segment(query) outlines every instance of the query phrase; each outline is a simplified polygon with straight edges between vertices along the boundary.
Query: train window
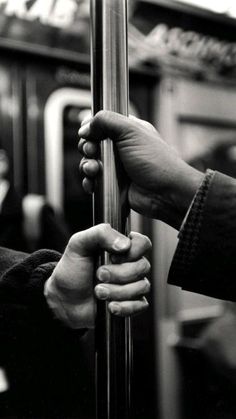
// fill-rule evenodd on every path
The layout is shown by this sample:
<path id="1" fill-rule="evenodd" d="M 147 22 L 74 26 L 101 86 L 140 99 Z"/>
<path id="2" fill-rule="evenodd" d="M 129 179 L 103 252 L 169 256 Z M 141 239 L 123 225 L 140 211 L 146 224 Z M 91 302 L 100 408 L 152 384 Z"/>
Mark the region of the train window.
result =
<path id="1" fill-rule="evenodd" d="M 90 109 L 90 105 L 91 101 L 89 92 L 81 89 L 67 88 L 62 88 L 53 92 L 49 97 L 46 104 L 44 113 L 45 129 L 45 158 L 46 180 L 46 190 L 47 198 L 53 207 L 64 213 L 65 218 L 71 233 L 87 227 L 92 224 L 92 205 L 91 198 L 84 193 L 81 186 L 81 180 L 78 168 L 80 158 L 77 147 L 78 139 L 78 129 L 84 116 Z"/>
<path id="2" fill-rule="evenodd" d="M 79 154 L 77 145 L 78 131 L 82 121 L 86 115 L 91 113 L 90 108 L 83 108 L 76 106 L 68 106 L 64 109 L 63 122 L 64 130 L 63 134 L 64 138 L 63 137 L 64 175 L 64 189 L 63 204 L 65 217 L 70 228 L 71 233 L 90 227 L 92 224 L 92 203 L 91 196 L 84 192 L 82 186 L 82 177 L 79 171 L 79 163 L 82 156 Z"/>

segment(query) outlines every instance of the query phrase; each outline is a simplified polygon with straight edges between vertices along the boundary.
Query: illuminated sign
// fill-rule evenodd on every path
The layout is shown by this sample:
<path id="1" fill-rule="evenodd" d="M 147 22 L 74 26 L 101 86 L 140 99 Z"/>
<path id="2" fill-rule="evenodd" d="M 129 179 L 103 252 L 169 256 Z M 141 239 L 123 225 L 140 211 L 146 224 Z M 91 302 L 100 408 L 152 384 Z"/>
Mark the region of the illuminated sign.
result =
<path id="1" fill-rule="evenodd" d="M 45 24 L 61 28 L 68 27 L 75 22 L 80 9 L 80 7 L 84 7 L 85 1 L 77 0 L 0 0 L 0 12 L 8 16 L 15 16 L 21 19 L 25 19 L 31 21 L 37 20 L 44 24 Z"/>

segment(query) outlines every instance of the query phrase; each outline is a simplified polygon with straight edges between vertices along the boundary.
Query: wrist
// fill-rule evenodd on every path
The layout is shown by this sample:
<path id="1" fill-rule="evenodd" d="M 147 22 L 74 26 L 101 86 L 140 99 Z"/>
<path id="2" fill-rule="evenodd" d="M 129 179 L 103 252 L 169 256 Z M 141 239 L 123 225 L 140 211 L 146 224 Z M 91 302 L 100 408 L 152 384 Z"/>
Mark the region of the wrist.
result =
<path id="1" fill-rule="evenodd" d="M 178 212 L 183 221 L 184 218 L 193 199 L 195 194 L 202 182 L 204 178 L 204 173 L 200 172 L 192 167 L 185 163 L 184 163 L 183 167 L 179 170 L 177 175 L 175 179 L 177 181 L 173 182 L 173 186 L 171 191 L 170 196 L 171 201 Z"/>
<path id="2" fill-rule="evenodd" d="M 44 295 L 46 299 L 47 303 L 53 314 L 56 319 L 60 321 L 66 326 L 72 329 L 89 329 L 94 328 L 95 312 L 95 305 L 93 295 L 89 298 L 83 298 L 80 300 L 72 295 L 66 291 L 66 294 L 59 289 L 53 273 L 51 277 L 46 281 L 44 288 Z"/>
<path id="3" fill-rule="evenodd" d="M 190 206 L 196 192 L 201 184 L 204 177 L 204 174 L 193 168 L 183 161 L 182 161 L 180 166 L 176 168 L 169 181 L 164 193 L 156 192 L 155 196 L 156 206 L 158 209 L 158 215 L 154 218 L 157 218 L 178 230 L 182 223 Z"/>
<path id="4" fill-rule="evenodd" d="M 66 324 L 68 321 L 66 313 L 57 289 L 56 290 L 55 282 L 53 278 L 53 276 L 52 276 L 45 282 L 44 289 L 44 295 L 48 305 L 52 312 L 55 318 L 61 321 Z"/>

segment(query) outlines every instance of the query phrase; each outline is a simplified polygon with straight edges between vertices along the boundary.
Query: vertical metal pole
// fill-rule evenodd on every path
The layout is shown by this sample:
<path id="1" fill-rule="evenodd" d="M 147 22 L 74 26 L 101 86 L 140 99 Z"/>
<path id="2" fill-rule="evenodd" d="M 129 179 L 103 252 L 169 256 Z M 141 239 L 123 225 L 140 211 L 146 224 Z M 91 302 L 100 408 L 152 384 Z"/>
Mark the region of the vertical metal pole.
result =
<path id="1" fill-rule="evenodd" d="M 91 0 L 91 61 L 93 110 L 94 114 L 101 110 L 109 110 L 128 115 L 128 76 L 127 23 L 127 0 Z M 106 303 L 99 303 L 98 307 L 95 343 L 96 347 L 97 405 L 97 419 L 130 419 L 131 364 L 132 360 L 131 324 L 129 319 L 118 319 L 108 313 Z M 121 164 L 116 157 L 116 151 L 113 143 L 109 138 L 101 142 L 101 158 L 103 165 L 103 175 L 94 196 L 94 214 L 95 224 L 103 222 L 110 223 L 112 227 L 124 234 L 126 229 L 127 214 L 124 210 L 125 206 L 122 198 L 123 194 L 124 174 Z M 105 253 L 101 256 L 100 263 L 110 264 L 109 254 Z"/>

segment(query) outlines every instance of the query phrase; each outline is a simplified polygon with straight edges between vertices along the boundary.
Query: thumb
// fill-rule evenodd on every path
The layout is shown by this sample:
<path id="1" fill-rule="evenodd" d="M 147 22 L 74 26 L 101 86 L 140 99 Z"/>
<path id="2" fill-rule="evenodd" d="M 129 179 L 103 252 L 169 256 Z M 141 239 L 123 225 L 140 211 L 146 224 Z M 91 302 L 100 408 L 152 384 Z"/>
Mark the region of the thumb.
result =
<path id="1" fill-rule="evenodd" d="M 95 141 L 99 141 L 104 139 L 109 138 L 113 140 L 118 140 L 122 133 L 127 130 L 128 124 L 132 123 L 127 117 L 118 113 L 113 112 L 109 111 L 100 111 L 88 122 L 82 125 L 79 131 L 79 137 L 88 140 Z"/>
<path id="2" fill-rule="evenodd" d="M 91 256 L 93 253 L 101 249 L 105 250 L 111 253 L 122 253 L 126 252 L 130 249 L 131 243 L 130 239 L 113 229 L 110 224 L 100 224 L 80 232 L 73 235 L 69 241 L 67 250 L 74 253 L 78 256 L 87 257 Z"/>

